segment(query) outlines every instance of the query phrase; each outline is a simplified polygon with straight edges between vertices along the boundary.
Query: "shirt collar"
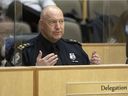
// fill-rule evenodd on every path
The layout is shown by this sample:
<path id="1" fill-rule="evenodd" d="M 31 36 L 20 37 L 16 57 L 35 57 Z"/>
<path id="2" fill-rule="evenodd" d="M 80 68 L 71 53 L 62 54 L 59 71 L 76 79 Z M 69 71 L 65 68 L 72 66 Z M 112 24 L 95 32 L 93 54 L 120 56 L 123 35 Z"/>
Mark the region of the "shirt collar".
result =
<path id="1" fill-rule="evenodd" d="M 39 42 L 41 42 L 41 46 L 42 45 L 48 50 L 52 50 L 53 46 L 57 46 L 57 49 L 60 41 L 60 40 L 55 43 L 53 43 L 48 40 L 43 36 L 41 35 L 43 34 L 39 34 L 38 38 L 39 36 Z"/>

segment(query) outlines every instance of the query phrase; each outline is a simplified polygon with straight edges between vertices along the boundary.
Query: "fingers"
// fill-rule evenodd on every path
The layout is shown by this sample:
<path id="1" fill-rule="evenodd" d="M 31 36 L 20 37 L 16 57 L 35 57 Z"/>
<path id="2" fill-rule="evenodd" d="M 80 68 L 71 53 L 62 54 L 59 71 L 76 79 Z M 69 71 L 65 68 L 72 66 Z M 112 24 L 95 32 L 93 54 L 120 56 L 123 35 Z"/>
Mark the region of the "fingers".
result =
<path id="1" fill-rule="evenodd" d="M 100 64 L 101 63 L 101 59 L 97 53 L 96 52 L 95 50 L 92 54 L 92 56 L 90 62 L 92 64 Z"/>
<path id="2" fill-rule="evenodd" d="M 58 59 L 58 56 L 53 53 L 46 55 L 43 59 L 42 57 L 42 61 L 44 61 L 48 63 L 48 65 L 55 65 Z"/>
<path id="3" fill-rule="evenodd" d="M 42 52 L 40 50 L 39 53 L 37 57 L 36 64 L 36 65 L 41 66 L 52 66 L 56 64 L 58 59 L 58 56 L 53 53 L 51 53 L 42 58 Z"/>
<path id="4" fill-rule="evenodd" d="M 49 59 L 50 65 L 52 65 L 52 66 L 56 64 L 58 60 L 58 56 L 57 55 L 52 57 L 54 58 L 50 60 Z"/>
<path id="5" fill-rule="evenodd" d="M 101 63 L 101 59 L 96 57 L 92 57 L 94 58 L 91 58 L 91 64 L 100 64 Z"/>
<path id="6" fill-rule="evenodd" d="M 46 60 L 50 60 L 49 61 L 55 58 L 56 57 L 58 56 L 53 53 L 51 53 L 47 55 L 42 59 Z"/>
<path id="7" fill-rule="evenodd" d="M 94 51 L 93 50 L 92 55 L 95 55 L 96 53 L 96 51 Z"/>
<path id="8" fill-rule="evenodd" d="M 37 59 L 41 59 L 42 57 L 42 52 L 43 51 L 39 50 L 39 55 L 38 53 Z"/>

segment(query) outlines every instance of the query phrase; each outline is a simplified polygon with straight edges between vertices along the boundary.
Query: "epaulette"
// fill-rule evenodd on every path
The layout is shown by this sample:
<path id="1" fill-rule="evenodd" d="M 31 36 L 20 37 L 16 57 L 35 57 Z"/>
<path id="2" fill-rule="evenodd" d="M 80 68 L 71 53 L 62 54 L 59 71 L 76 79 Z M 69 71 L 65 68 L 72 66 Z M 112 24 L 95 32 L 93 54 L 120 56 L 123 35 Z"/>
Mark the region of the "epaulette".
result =
<path id="1" fill-rule="evenodd" d="M 28 43 L 23 43 L 25 44 L 22 44 L 17 47 L 19 50 L 23 50 L 23 49 L 28 47 L 32 44 Z"/>
<path id="2" fill-rule="evenodd" d="M 66 39 L 63 41 L 69 42 L 67 43 L 72 43 L 80 45 L 82 44 L 76 40 L 70 39 Z"/>

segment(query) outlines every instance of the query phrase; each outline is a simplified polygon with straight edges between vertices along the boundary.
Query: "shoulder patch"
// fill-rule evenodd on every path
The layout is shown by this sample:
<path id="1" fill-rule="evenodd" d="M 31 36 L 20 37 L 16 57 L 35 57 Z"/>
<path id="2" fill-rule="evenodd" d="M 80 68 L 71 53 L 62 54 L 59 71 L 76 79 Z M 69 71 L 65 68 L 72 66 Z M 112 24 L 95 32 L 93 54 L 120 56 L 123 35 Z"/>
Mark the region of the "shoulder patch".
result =
<path id="1" fill-rule="evenodd" d="M 25 43 L 23 44 L 22 44 L 17 47 L 19 50 L 23 50 L 23 49 L 28 47 L 32 45 L 29 43 Z"/>
<path id="2" fill-rule="evenodd" d="M 70 39 L 67 39 L 63 40 L 69 43 L 72 43 L 81 45 L 81 43 L 76 40 Z"/>

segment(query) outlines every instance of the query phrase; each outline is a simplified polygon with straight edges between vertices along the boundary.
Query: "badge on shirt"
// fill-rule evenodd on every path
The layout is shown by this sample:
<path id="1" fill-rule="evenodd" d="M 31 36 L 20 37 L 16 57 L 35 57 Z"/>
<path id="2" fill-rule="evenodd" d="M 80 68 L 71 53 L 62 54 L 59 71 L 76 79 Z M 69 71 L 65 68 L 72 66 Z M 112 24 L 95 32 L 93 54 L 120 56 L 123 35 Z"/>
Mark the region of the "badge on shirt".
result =
<path id="1" fill-rule="evenodd" d="M 73 62 L 78 62 L 76 59 L 75 53 L 69 53 L 69 57 L 72 61 Z"/>

